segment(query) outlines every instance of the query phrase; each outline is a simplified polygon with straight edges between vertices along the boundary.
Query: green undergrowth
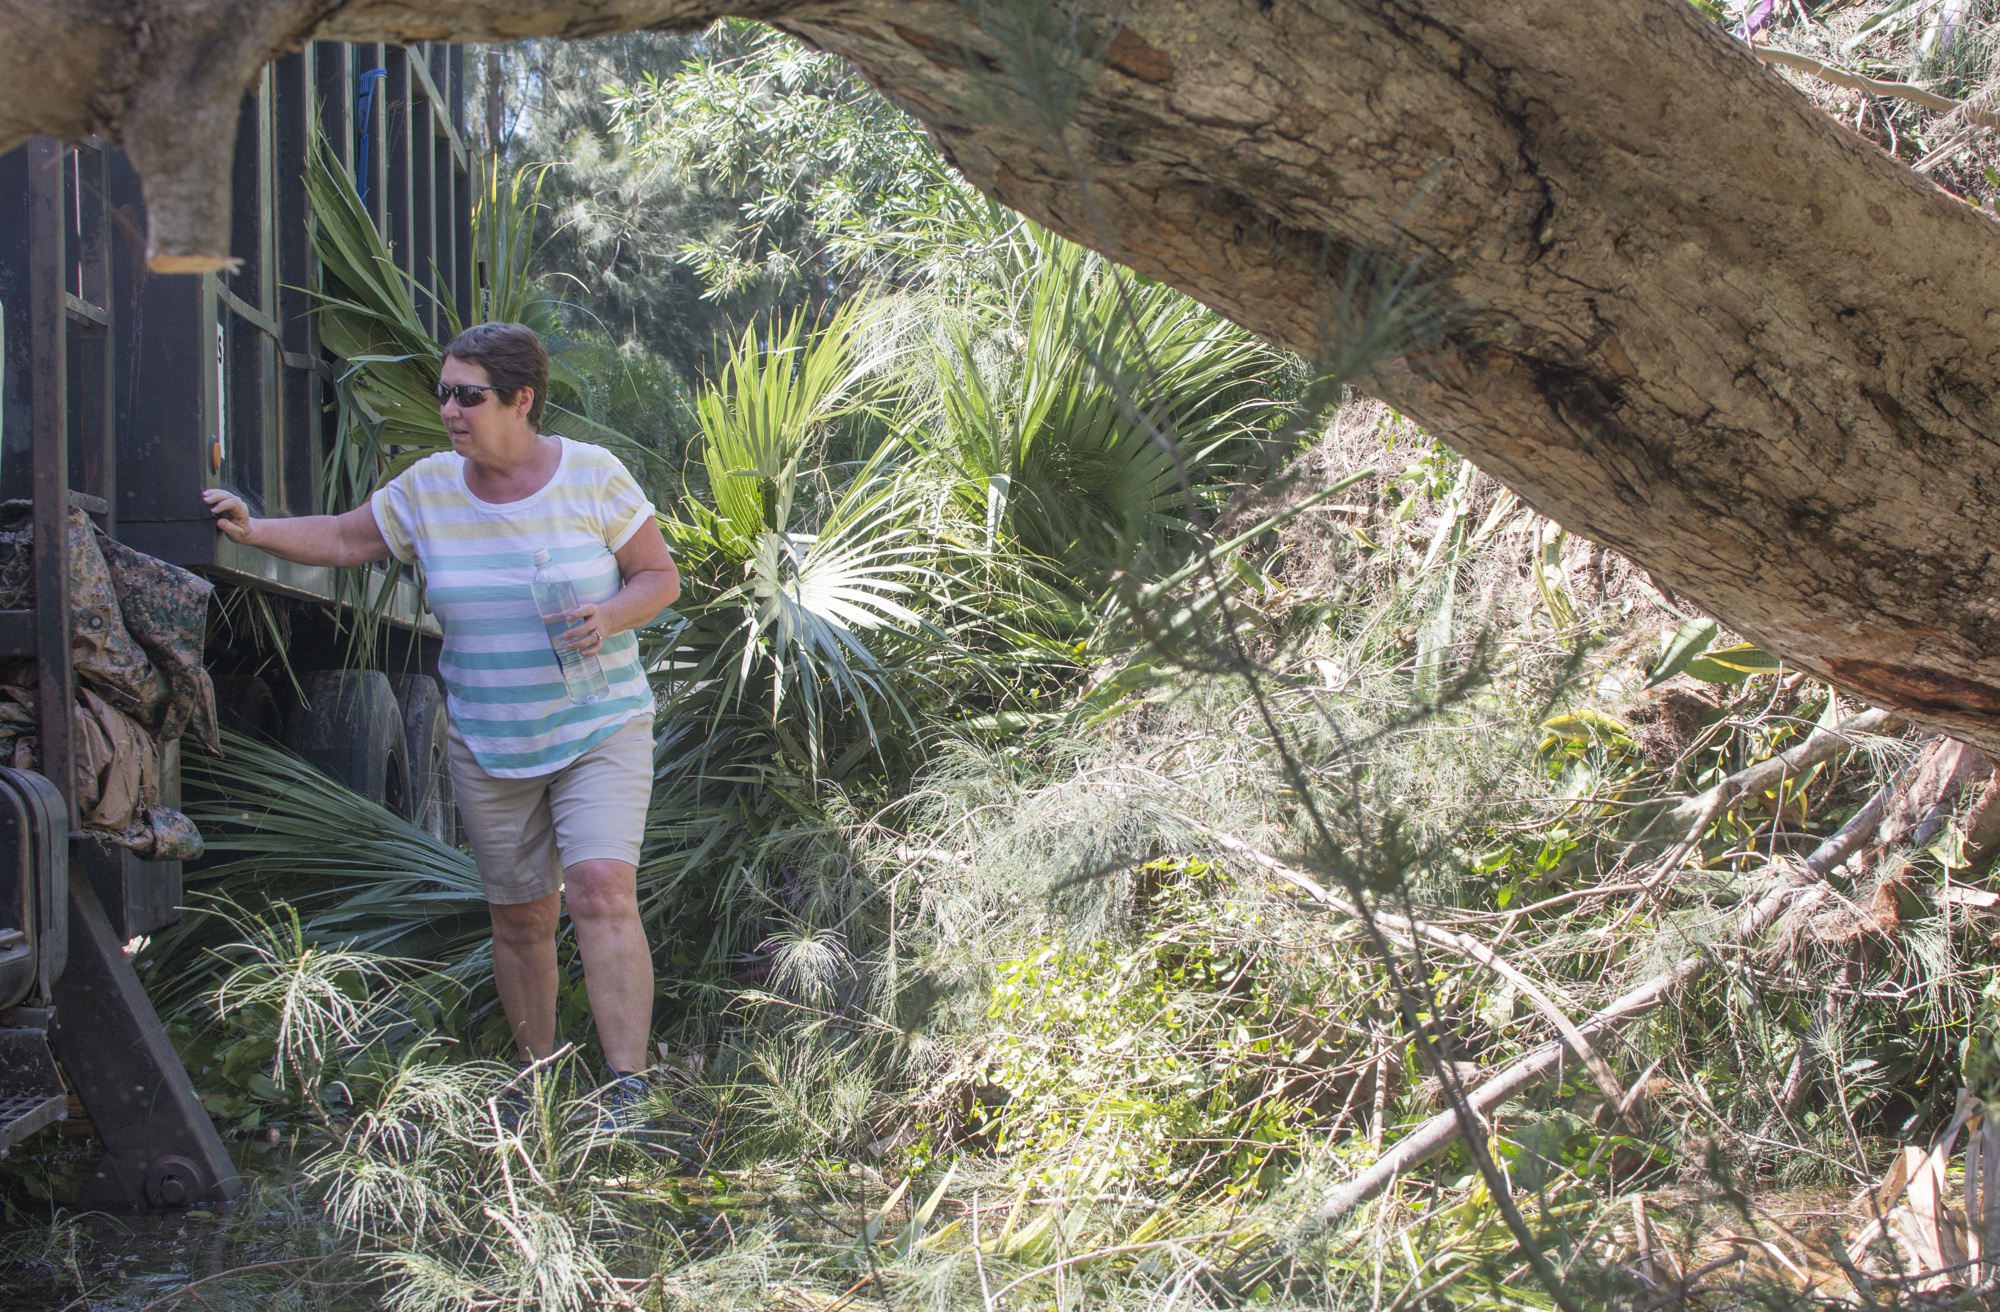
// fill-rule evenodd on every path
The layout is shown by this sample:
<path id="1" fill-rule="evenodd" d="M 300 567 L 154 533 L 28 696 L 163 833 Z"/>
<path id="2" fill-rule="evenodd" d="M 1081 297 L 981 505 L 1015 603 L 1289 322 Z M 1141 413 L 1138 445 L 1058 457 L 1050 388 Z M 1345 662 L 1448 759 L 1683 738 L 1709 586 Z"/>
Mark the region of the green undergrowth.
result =
<path id="1" fill-rule="evenodd" d="M 1564 545 L 1520 561 L 1521 545 L 1556 540 L 1518 507 L 1480 537 L 1499 500 L 1420 444 L 1412 470 L 1365 486 L 1366 518 L 1302 517 L 1231 571 L 1259 682 L 1164 663 L 1140 645 L 1096 666 L 1098 681 L 1147 661 L 1154 673 L 1105 710 L 1082 681 L 1059 713 L 1026 732 L 940 735 L 900 792 L 772 783 L 783 804 L 741 810 L 711 846 L 709 898 L 735 898 L 736 947 L 712 968 L 673 915 L 696 890 L 651 884 L 647 897 L 663 966 L 656 1138 L 636 1145 L 598 1132 L 583 1059 L 537 1083 L 534 1110 L 519 1123 L 497 1120 L 503 1063 L 465 860 L 263 748 L 237 741 L 214 778 L 243 781 L 211 813 L 221 856 L 198 915 L 140 952 L 210 1106 L 235 1132 L 298 1135 L 307 1196 L 349 1257 L 327 1288 L 379 1290 L 386 1306 L 826 1306 L 847 1295 L 929 1306 L 1167 1307 L 1188 1296 L 1299 1307 L 1396 1306 L 1443 1279 L 1456 1305 L 1542 1305 L 1502 1211 L 1463 1145 L 1412 1170 L 1390 1194 L 1328 1229 L 1310 1221 L 1318 1200 L 1444 1103 L 1418 1037 L 1432 1036 L 1470 1077 L 1541 1041 L 1545 1024 L 1515 984 L 1446 954 L 1382 956 L 1361 922 L 1329 913 L 1216 842 L 1218 832 L 1313 869 L 1338 893 L 1441 921 L 1492 943 L 1566 1011 L 1586 1009 L 1702 933 L 1701 908 L 1731 904 L 1760 834 L 1823 832 L 1855 804 L 1855 784 L 1820 776 L 1722 815 L 1707 838 L 1699 890 L 1658 907 L 1612 891 L 1661 846 L 1642 832 L 1651 804 L 1784 747 L 1831 713 L 1826 693 L 1780 670 L 1673 684 L 1706 709 L 1669 723 L 1642 686 L 1684 624 L 1625 576 L 1594 595 L 1588 559 Z M 1618 1122 L 1580 1067 L 1507 1103 L 1487 1144 L 1538 1241 L 1592 1299 L 1640 1305 L 1653 1288 L 1631 1272 L 1631 1194 L 1678 1191 L 1657 1243 L 1697 1251 L 1732 1206 L 1728 1130 L 1755 1115 L 1755 1061 L 1782 1064 L 1788 1016 L 1730 979 L 1694 990 L 1613 1052 L 1623 1079 L 1653 1072 L 1647 1120 Z M 1883 1097 L 1862 1123 L 1881 1136 L 1912 1071 L 1949 1066 L 1951 1033 L 1896 1027 L 1889 1001 L 1874 1025 Z M 1899 968 L 1920 988 L 1961 988 L 1939 970 L 1919 934 Z M 1801 1124 L 1799 1145 L 1840 1163 L 1846 1117 L 1839 1131 Z M 1856 758 L 1864 780 L 1908 756 L 1888 741 Z M 1329 818 L 1333 852 L 1299 811 L 1301 782 Z M 307 850 L 335 802 L 350 843 Z M 589 1043 L 573 969 L 565 1032 Z M 1448 643 L 1438 633 L 1441 589 L 1454 592 Z M 1411 438 L 1384 414 L 1370 440 Z"/>

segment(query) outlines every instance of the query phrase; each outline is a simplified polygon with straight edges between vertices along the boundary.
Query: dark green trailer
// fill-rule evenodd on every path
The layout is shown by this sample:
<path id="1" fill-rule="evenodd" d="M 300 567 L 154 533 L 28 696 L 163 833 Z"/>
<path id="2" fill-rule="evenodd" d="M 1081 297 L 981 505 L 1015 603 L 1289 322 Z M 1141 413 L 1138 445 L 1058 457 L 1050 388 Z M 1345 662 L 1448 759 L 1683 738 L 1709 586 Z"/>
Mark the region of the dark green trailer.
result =
<path id="1" fill-rule="evenodd" d="M 0 1153 L 63 1114 L 69 1091 L 78 1096 L 105 1150 L 81 1200 L 91 1206 L 161 1207 L 229 1197 L 238 1185 L 225 1150 L 124 954 L 123 944 L 179 918 L 181 865 L 140 859 L 79 830 L 72 791 L 74 698 L 66 524 L 76 506 L 112 539 L 225 585 L 256 589 L 287 616 L 303 697 L 261 680 L 243 634 L 212 640 L 204 656 L 229 714 L 289 743 L 355 789 L 446 837 L 454 828 L 442 753 L 443 703 L 435 680 L 436 630 L 409 581 L 396 581 L 373 648 L 379 669 L 345 669 L 352 646 L 340 634 L 359 621 L 331 571 L 285 563 L 219 536 L 200 500 L 204 488 L 228 487 L 264 516 L 313 513 L 322 506 L 339 365 L 320 347 L 308 293 L 316 272 L 303 172 L 317 129 L 333 144 L 436 335 L 447 327 L 445 305 L 472 320 L 476 273 L 470 223 L 474 177 L 464 138 L 465 58 L 459 46 L 314 43 L 269 65 L 239 112 L 233 179 L 233 271 L 200 275 L 152 274 L 144 262 L 145 207 L 136 174 L 117 148 L 42 138 L 0 157 L 0 498 L 32 501 L 34 608 L 0 611 L 0 661 L 33 660 L 40 719 L 39 770 L 0 770 Z M 160 748 L 163 803 L 178 798 L 178 742 Z"/>

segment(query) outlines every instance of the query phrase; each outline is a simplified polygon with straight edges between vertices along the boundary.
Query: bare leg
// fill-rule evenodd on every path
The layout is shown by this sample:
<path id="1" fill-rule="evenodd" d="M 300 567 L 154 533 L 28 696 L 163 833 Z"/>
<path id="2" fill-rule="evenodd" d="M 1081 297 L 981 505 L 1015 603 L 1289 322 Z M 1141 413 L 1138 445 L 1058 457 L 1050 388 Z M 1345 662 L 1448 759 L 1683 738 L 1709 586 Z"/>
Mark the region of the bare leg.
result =
<path id="1" fill-rule="evenodd" d="M 553 1053 L 557 988 L 556 928 L 559 915 L 560 894 L 552 894 L 533 901 L 514 905 L 488 904 L 493 927 L 493 958 L 495 983 L 511 1032 L 524 1060 L 542 1060 Z"/>
<path id="2" fill-rule="evenodd" d="M 617 1071 L 632 1072 L 644 1069 L 654 996 L 650 951 L 639 916 L 636 897 L 636 866 L 613 859 L 590 859 L 564 869 L 565 897 L 584 965 L 586 988 L 606 1060 Z"/>

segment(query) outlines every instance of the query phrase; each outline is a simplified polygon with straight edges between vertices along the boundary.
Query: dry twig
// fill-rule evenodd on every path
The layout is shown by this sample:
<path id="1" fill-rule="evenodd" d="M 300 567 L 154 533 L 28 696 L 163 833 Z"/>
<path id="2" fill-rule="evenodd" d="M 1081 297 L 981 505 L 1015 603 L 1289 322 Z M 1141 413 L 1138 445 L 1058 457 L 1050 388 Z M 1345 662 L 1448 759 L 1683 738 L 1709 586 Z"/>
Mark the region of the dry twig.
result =
<path id="1" fill-rule="evenodd" d="M 1836 66 L 1797 52 L 1765 46 L 1757 46 L 1752 49 L 1760 60 L 1806 73 L 1822 81 L 1867 93 L 1902 99 L 1932 110 L 1948 113 L 1964 109 L 1966 103 L 1943 96 L 1911 83 L 1880 80 Z M 1975 110 L 1966 120 L 1985 127 L 2000 126 L 2000 117 Z"/>

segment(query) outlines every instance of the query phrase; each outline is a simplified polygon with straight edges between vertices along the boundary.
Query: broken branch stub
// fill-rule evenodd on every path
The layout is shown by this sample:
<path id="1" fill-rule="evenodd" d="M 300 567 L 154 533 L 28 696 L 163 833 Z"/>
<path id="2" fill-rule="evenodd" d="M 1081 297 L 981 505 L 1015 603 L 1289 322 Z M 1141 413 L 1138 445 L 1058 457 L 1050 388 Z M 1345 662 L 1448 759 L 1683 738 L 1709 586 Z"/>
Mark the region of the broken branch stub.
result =
<path id="1" fill-rule="evenodd" d="M 339 0 L 106 0 L 87 5 L 61 0 L 15 0 L 0 19 L 0 151 L 42 134 L 74 142 L 92 134 L 124 148 L 141 179 L 147 208 L 149 266 L 160 272 L 208 272 L 230 268 L 231 173 L 241 101 L 263 67 L 283 51 L 295 48 L 339 6 Z"/>

